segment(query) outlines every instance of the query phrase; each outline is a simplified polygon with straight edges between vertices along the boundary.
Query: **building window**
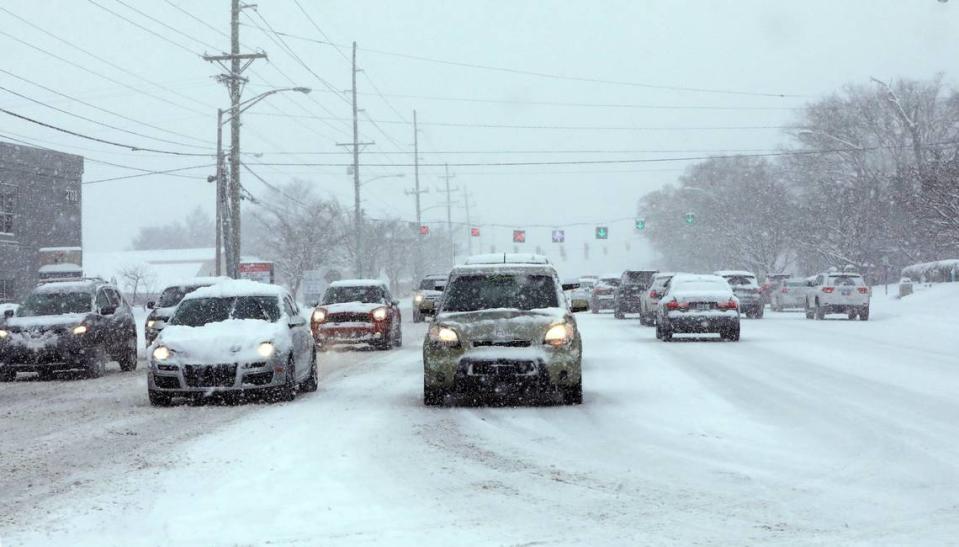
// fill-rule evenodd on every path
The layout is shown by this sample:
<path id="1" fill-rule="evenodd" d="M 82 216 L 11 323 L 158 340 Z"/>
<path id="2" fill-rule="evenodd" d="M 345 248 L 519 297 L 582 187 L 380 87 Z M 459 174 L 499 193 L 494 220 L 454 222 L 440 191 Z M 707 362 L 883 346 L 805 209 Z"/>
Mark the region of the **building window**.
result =
<path id="1" fill-rule="evenodd" d="M 79 190 L 74 188 L 70 188 L 66 190 L 66 200 L 69 202 L 80 202 L 80 195 Z"/>
<path id="2" fill-rule="evenodd" d="M 15 283 L 13 279 L 0 279 L 0 302 L 9 302 L 15 298 Z"/>
<path id="3" fill-rule="evenodd" d="M 14 225 L 17 197 L 17 190 L 16 186 L 5 184 L 0 184 L 0 233 L 12 234 L 14 230 Z"/>

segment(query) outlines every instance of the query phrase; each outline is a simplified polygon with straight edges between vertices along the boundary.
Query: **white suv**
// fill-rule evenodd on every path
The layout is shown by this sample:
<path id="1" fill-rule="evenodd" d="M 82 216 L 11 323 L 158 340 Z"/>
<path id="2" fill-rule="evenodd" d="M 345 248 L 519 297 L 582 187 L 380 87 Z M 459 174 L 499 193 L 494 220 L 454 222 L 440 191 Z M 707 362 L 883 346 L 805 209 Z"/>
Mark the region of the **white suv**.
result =
<path id="1" fill-rule="evenodd" d="M 864 321 L 868 320 L 871 291 L 860 274 L 848 272 L 827 272 L 816 276 L 806 294 L 805 301 L 806 319 L 824 319 L 826 314 L 846 314 L 850 320 L 857 318 Z"/>

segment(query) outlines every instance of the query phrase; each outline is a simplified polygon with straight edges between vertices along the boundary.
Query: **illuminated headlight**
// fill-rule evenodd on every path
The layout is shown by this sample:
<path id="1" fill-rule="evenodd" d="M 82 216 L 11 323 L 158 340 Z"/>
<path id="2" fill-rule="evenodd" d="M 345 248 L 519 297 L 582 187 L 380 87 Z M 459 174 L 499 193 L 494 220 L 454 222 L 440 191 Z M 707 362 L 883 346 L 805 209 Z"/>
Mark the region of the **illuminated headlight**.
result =
<path id="1" fill-rule="evenodd" d="M 171 352 L 167 347 L 163 346 L 159 346 L 153 350 L 153 356 L 156 360 L 160 361 L 164 361 L 170 358 Z"/>
<path id="2" fill-rule="evenodd" d="M 414 297 L 414 303 L 418 304 L 422 302 L 424 298 L 425 297 L 421 294 L 416 294 Z"/>
<path id="3" fill-rule="evenodd" d="M 544 344 L 548 344 L 557 347 L 569 344 L 574 339 L 574 331 L 572 325 L 566 323 L 562 323 L 551 326 L 546 333 L 544 339 Z"/>
<path id="4" fill-rule="evenodd" d="M 151 319 L 147 321 L 146 326 L 148 328 L 152 328 L 155 326 L 156 322 L 156 320 Z"/>
<path id="5" fill-rule="evenodd" d="M 257 353 L 262 357 L 267 358 L 273 356 L 275 352 L 275 347 L 272 343 L 268 342 L 262 342 L 257 348 Z"/>
<path id="6" fill-rule="evenodd" d="M 317 323 L 321 323 L 325 321 L 327 314 L 326 310 L 321 309 L 317 309 L 313 311 L 312 317 L 313 321 Z"/>
<path id="7" fill-rule="evenodd" d="M 459 343 L 459 338 L 456 332 L 451 328 L 443 326 L 434 325 L 429 332 L 429 337 L 432 342 L 449 346 L 457 346 Z"/>
<path id="8" fill-rule="evenodd" d="M 387 318 L 388 312 L 386 308 L 378 308 L 372 311 L 372 315 L 373 319 L 377 321 L 382 321 Z"/>
<path id="9" fill-rule="evenodd" d="M 84 325 L 78 325 L 72 329 L 72 333 L 75 335 L 80 335 L 84 334 L 88 331 L 88 327 Z"/>
<path id="10" fill-rule="evenodd" d="M 6 338 L 9 334 L 9 332 L 5 330 L 0 329 L 0 339 L 2 339 Z"/>

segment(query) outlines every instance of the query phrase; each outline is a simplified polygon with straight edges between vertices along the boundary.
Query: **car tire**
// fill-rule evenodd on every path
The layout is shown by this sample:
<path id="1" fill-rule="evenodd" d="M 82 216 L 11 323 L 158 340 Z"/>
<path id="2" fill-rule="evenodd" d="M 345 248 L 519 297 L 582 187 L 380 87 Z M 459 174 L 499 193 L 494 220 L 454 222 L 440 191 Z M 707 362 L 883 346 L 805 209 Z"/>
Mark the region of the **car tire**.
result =
<path id="1" fill-rule="evenodd" d="M 817 299 L 814 311 L 814 316 L 816 320 L 825 320 L 825 308 L 821 306 Z"/>
<path id="2" fill-rule="evenodd" d="M 614 311 L 614 318 L 618 320 L 622 320 L 626 318 L 625 317 L 624 313 L 620 311 L 617 307 Z"/>
<path id="3" fill-rule="evenodd" d="M 764 316 L 764 306 L 759 306 L 754 315 L 754 318 L 758 319 L 762 319 Z"/>
<path id="4" fill-rule="evenodd" d="M 672 330 L 667 324 L 661 330 L 661 340 L 665 342 L 671 342 L 673 334 Z"/>
<path id="5" fill-rule="evenodd" d="M 127 347 L 123 349 L 121 354 L 116 359 L 120 367 L 121 371 L 128 372 L 136 369 L 138 363 L 137 344 L 135 334 L 132 340 Z"/>
<path id="6" fill-rule="evenodd" d="M 727 330 L 722 334 L 722 338 L 726 340 L 735 342 L 740 340 L 740 325 L 735 327 Z"/>
<path id="7" fill-rule="evenodd" d="M 284 385 L 275 388 L 274 401 L 279 402 L 291 402 L 295 400 L 297 393 L 297 384 L 296 380 L 294 359 L 291 355 L 288 359 L 286 370 L 286 375 Z"/>
<path id="8" fill-rule="evenodd" d="M 862 321 L 868 321 L 870 310 L 869 312 L 869 307 L 868 305 L 862 308 L 861 308 L 858 314 L 859 319 Z"/>
<path id="9" fill-rule="evenodd" d="M 401 324 L 397 324 L 396 332 L 392 341 L 392 347 L 397 348 L 402 347 L 403 340 L 402 339 L 402 328 Z"/>
<path id="10" fill-rule="evenodd" d="M 316 349 L 314 349 L 311 354 L 310 368 L 311 367 L 310 373 L 307 379 L 299 385 L 299 390 L 303 392 L 315 392 L 318 388 L 318 373 Z"/>
<path id="11" fill-rule="evenodd" d="M 572 385 L 562 387 L 563 401 L 565 405 L 578 405 L 583 403 L 583 399 L 582 380 Z"/>
<path id="12" fill-rule="evenodd" d="M 847 314 L 847 318 L 851 321 L 856 319 L 858 315 L 856 311 L 854 310 L 849 310 Z"/>
<path id="13" fill-rule="evenodd" d="M 446 395 L 446 390 L 441 388 L 432 387 L 424 383 L 423 398 L 425 406 L 438 406 L 444 403 Z"/>
<path id="14" fill-rule="evenodd" d="M 655 333 L 656 339 L 661 340 L 662 338 L 662 330 L 660 324 L 660 322 L 657 322 L 655 328 Z"/>
<path id="15" fill-rule="evenodd" d="M 50 381 L 56 378 L 56 371 L 49 368 L 45 367 L 37 370 L 38 378 L 42 381 Z"/>
<path id="16" fill-rule="evenodd" d="M 160 392 L 155 390 L 148 390 L 148 395 L 151 406 L 160 407 L 166 407 L 171 406 L 173 397 L 172 394 Z"/>
<path id="17" fill-rule="evenodd" d="M 814 317 L 814 312 L 812 308 L 809 305 L 808 301 L 807 300 L 805 303 L 805 318 L 808 320 L 812 320 Z"/>
<path id="18" fill-rule="evenodd" d="M 9 370 L 5 369 L 0 369 L 0 382 L 11 382 L 15 381 L 17 375 L 16 370 Z"/>
<path id="19" fill-rule="evenodd" d="M 105 361 L 98 355 L 89 360 L 84 367 L 85 371 L 85 377 L 88 379 L 96 379 L 102 377 L 105 371 Z"/>
<path id="20" fill-rule="evenodd" d="M 412 315 L 412 319 L 413 323 L 419 323 L 424 321 L 423 315 L 414 311 Z"/>
<path id="21" fill-rule="evenodd" d="M 590 308 L 590 312 L 593 314 L 598 314 L 599 312 L 598 307 L 594 305 L 591 305 Z"/>

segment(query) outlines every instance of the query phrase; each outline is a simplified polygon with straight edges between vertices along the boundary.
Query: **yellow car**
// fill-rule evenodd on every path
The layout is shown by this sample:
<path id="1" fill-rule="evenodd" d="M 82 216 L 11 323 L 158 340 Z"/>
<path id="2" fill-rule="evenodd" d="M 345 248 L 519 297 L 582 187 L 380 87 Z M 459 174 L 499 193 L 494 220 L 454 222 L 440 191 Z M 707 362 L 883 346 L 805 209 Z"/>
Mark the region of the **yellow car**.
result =
<path id="1" fill-rule="evenodd" d="M 439 300 L 442 295 L 445 288 L 448 276 L 444 274 L 430 274 L 423 278 L 418 289 L 414 292 L 413 299 L 413 323 L 423 322 L 426 316 L 433 316 Z"/>

